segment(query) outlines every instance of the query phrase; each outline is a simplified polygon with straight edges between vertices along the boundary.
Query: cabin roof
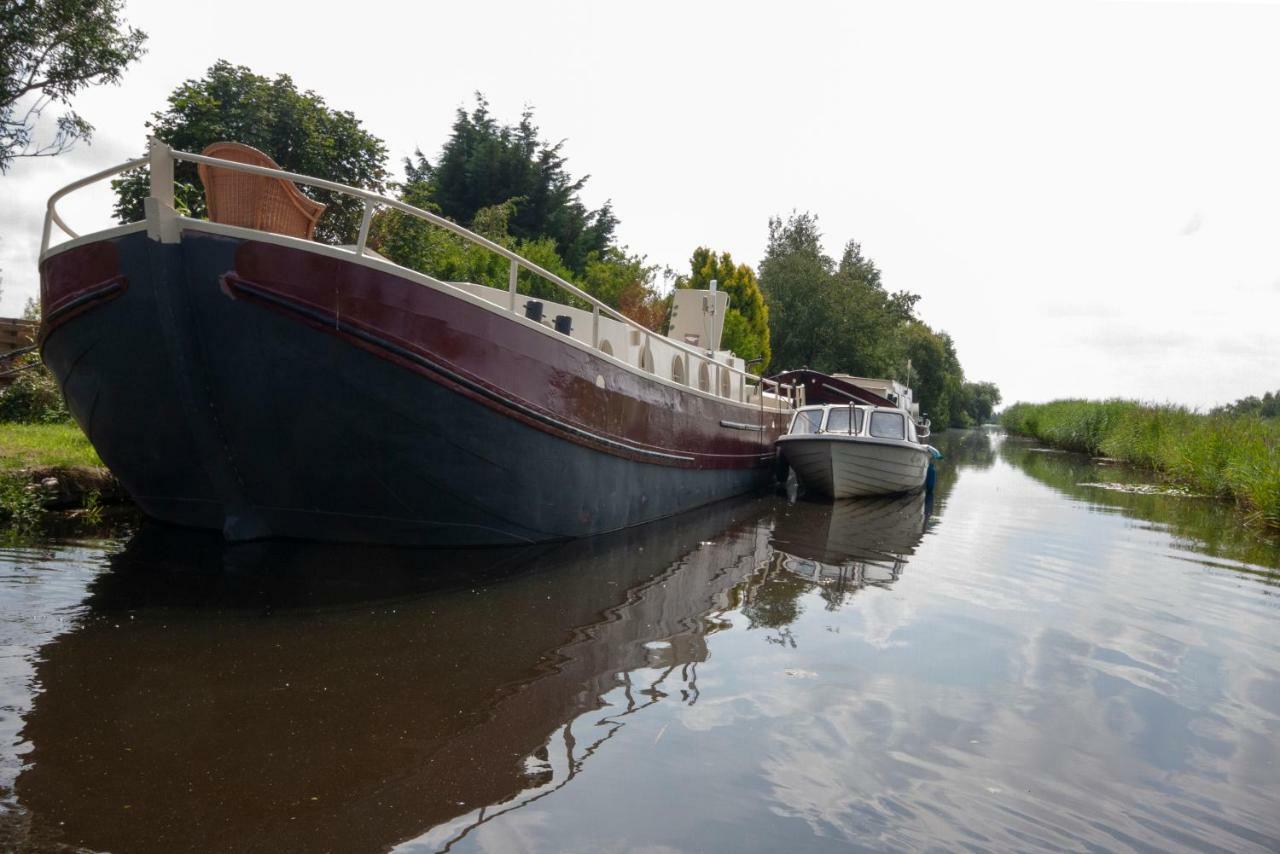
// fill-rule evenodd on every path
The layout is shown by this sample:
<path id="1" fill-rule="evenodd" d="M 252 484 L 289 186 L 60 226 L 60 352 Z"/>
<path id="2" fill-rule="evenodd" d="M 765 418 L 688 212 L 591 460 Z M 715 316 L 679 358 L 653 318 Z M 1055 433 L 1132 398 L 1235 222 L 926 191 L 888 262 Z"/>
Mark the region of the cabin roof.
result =
<path id="1" fill-rule="evenodd" d="M 888 407 L 895 407 L 894 403 L 881 395 L 841 378 L 810 369 L 804 368 L 799 370 L 785 371 L 772 378 L 778 382 L 788 385 L 794 384 L 804 387 L 806 404 L 846 404 L 851 402 Z"/>

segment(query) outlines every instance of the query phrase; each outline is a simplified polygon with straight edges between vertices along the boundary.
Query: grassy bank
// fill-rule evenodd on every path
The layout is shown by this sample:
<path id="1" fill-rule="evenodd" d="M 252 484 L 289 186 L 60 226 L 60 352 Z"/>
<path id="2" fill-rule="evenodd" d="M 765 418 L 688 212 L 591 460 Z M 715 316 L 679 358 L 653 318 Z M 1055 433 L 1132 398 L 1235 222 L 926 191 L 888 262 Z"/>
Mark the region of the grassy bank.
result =
<path id="1" fill-rule="evenodd" d="M 119 489 L 79 427 L 73 423 L 40 423 L 34 424 L 0 423 L 0 532 L 5 528 L 28 529 L 41 521 L 47 509 L 76 509 L 88 515 L 90 521 L 97 521 L 100 502 L 119 500 Z"/>
<path id="2" fill-rule="evenodd" d="M 1129 401 L 1062 400 L 1044 404 L 1014 404 L 1004 411 L 1001 422 L 1009 432 L 1032 437 L 1055 447 L 1109 457 L 1154 470 L 1194 491 L 1237 501 L 1254 519 L 1273 527 L 1280 527 L 1280 420 L 1246 416 L 1202 415 L 1180 407 L 1147 405 Z"/>
<path id="3" fill-rule="evenodd" d="M 0 423 L 0 471 L 53 467 L 102 466 L 102 462 L 79 427 L 73 423 L 37 424 Z"/>

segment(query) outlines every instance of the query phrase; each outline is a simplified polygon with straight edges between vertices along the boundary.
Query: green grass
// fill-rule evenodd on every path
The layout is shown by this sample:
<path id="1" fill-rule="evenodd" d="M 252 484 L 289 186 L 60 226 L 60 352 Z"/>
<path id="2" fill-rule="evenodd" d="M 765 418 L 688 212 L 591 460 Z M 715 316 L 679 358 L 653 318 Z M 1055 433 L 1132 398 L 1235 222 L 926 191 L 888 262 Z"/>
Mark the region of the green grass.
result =
<path id="1" fill-rule="evenodd" d="M 1234 500 L 1261 523 L 1280 528 L 1280 419 L 1266 419 L 1254 416 L 1202 415 L 1182 407 L 1150 405 L 1129 401 L 1060 400 L 1044 404 L 1015 404 L 1004 411 L 1000 422 L 1009 432 L 1032 437 L 1055 447 L 1114 458 L 1154 470 L 1196 491 Z"/>
<path id="2" fill-rule="evenodd" d="M 30 424 L 0 423 L 0 471 L 58 466 L 101 466 L 102 462 L 78 426 L 74 423 Z"/>

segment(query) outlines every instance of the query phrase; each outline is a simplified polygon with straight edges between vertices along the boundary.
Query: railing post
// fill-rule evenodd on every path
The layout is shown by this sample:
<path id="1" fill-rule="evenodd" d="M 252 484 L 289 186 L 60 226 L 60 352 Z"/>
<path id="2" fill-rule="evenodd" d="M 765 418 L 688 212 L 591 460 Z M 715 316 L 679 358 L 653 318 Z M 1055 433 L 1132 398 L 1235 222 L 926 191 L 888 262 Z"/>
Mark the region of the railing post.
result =
<path id="1" fill-rule="evenodd" d="M 599 328 L 600 316 L 599 305 L 593 306 L 592 331 L 592 348 L 599 349 Z"/>
<path id="2" fill-rule="evenodd" d="M 174 164 L 171 148 L 152 136 L 149 141 L 148 162 L 150 177 L 149 196 L 143 201 L 149 238 L 165 244 L 179 243 L 180 237 L 174 206 Z"/>
<path id="3" fill-rule="evenodd" d="M 365 252 L 374 208 L 374 204 L 372 200 L 366 199 L 356 248 L 356 256 L 363 256 Z"/>
<path id="4" fill-rule="evenodd" d="M 517 287 L 519 264 L 512 258 L 509 267 L 509 310 L 514 313 L 516 309 Z"/>
<path id="5" fill-rule="evenodd" d="M 170 208 L 174 208 L 174 164 L 171 147 L 152 136 L 149 140 L 149 148 L 148 152 L 150 179 L 149 196 L 156 199 L 162 204 Z"/>

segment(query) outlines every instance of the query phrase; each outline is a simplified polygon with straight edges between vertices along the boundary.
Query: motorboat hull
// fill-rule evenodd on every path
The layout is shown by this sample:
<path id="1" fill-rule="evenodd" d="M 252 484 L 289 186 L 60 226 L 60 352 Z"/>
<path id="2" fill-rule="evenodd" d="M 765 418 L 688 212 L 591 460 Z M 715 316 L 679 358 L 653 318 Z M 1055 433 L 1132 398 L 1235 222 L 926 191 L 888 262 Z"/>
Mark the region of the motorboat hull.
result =
<path id="1" fill-rule="evenodd" d="M 644 523 L 762 487 L 774 476 L 774 442 L 786 415 L 664 383 L 443 284 L 381 262 L 291 239 L 181 219 L 182 228 L 165 241 L 140 229 L 81 244 L 47 257 L 42 264 L 43 356 L 61 385 L 71 411 L 102 458 L 147 515 L 167 522 L 221 530 L 231 541 L 277 537 L 434 545 L 502 545 L 589 536 Z"/>
<path id="2" fill-rule="evenodd" d="M 927 446 L 906 441 L 824 434 L 800 434 L 780 437 L 777 444 L 786 461 L 806 488 L 835 499 L 909 492 L 920 489 L 925 483 L 930 457 Z"/>

